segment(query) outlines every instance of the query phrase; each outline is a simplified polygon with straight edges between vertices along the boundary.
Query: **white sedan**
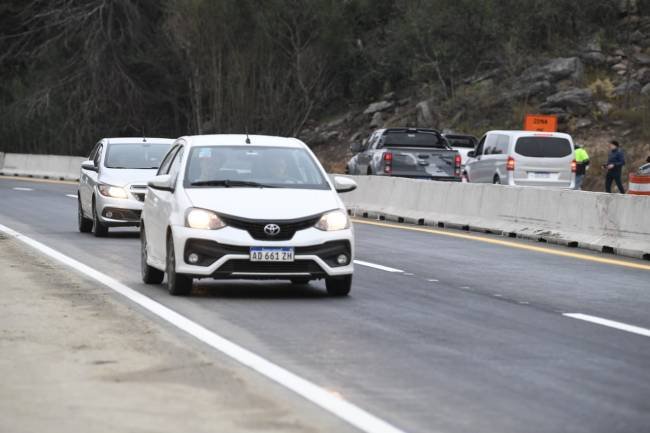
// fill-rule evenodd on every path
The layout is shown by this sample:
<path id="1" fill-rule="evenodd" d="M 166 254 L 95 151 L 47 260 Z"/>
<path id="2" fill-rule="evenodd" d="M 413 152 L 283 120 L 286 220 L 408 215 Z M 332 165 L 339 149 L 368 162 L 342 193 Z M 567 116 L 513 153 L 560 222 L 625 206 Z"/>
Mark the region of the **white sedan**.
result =
<path id="1" fill-rule="evenodd" d="M 110 227 L 138 226 L 140 219 L 140 215 L 145 195 L 147 181 L 155 175 L 161 162 L 174 140 L 159 138 L 126 138 L 104 138 L 94 146 L 87 161 L 82 162 L 78 192 L 78 227 L 80 232 L 91 232 L 98 237 L 106 237 Z"/>
<path id="2" fill-rule="evenodd" d="M 331 180 L 314 155 L 304 143 L 294 138 L 236 135 L 204 135 L 178 138 L 162 162 L 156 177 L 149 182 L 140 224 L 142 278 L 145 283 L 160 284 L 166 272 L 168 291 L 173 295 L 185 295 L 191 292 L 193 278 L 240 279 L 286 279 L 298 284 L 304 284 L 311 280 L 325 278 L 328 295 L 345 296 L 351 289 L 354 251 L 353 232 L 346 210 L 337 193 L 354 190 L 357 186 L 351 179 L 337 176 Z"/>

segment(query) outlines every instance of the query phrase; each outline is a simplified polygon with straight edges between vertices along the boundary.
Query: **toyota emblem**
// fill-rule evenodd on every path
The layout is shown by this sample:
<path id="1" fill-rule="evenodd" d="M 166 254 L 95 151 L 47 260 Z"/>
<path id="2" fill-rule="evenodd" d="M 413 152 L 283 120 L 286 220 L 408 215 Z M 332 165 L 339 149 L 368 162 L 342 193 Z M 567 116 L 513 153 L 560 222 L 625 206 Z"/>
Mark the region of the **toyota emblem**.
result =
<path id="1" fill-rule="evenodd" d="M 279 225 L 271 223 L 264 226 L 264 232 L 269 236 L 275 236 L 279 234 L 281 230 Z"/>

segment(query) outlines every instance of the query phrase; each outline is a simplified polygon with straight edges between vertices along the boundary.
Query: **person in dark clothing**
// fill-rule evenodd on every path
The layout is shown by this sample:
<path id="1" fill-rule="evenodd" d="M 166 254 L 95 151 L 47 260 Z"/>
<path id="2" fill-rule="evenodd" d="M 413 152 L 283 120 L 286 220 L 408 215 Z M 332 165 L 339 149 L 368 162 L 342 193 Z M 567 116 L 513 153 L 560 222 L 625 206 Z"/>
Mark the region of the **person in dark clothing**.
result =
<path id="1" fill-rule="evenodd" d="M 615 139 L 609 142 L 610 153 L 609 151 L 607 163 L 603 167 L 607 169 L 605 188 L 606 192 L 611 193 L 611 188 L 612 182 L 616 182 L 617 187 L 620 193 L 625 193 L 621 178 L 622 173 L 622 169 L 625 164 L 625 160 L 623 152 L 620 148 L 620 144 Z"/>

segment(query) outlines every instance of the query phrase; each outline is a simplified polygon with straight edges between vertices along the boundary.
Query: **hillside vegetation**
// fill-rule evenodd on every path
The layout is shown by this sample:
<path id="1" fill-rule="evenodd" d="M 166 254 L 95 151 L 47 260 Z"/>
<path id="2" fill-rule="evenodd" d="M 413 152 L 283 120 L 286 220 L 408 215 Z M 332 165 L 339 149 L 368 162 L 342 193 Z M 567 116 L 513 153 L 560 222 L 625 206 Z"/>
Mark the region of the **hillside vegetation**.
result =
<path id="1" fill-rule="evenodd" d="M 648 96 L 650 92 L 650 1 L 616 0 L 270 0 L 262 2 L 251 0 L 85 0 L 10 0 L 0 4 L 0 151 L 66 154 L 84 154 L 99 137 L 141 135 L 177 137 L 186 134 L 244 132 L 300 136 L 313 146 L 331 169 L 342 169 L 350 142 L 361 139 L 371 127 L 394 124 L 430 126 L 478 134 L 493 128 L 520 128 L 525 112 L 542 111 L 559 115 L 561 129 L 576 133 L 600 157 L 606 136 L 619 135 L 635 165 L 649 149 L 644 143 L 650 139 Z"/>

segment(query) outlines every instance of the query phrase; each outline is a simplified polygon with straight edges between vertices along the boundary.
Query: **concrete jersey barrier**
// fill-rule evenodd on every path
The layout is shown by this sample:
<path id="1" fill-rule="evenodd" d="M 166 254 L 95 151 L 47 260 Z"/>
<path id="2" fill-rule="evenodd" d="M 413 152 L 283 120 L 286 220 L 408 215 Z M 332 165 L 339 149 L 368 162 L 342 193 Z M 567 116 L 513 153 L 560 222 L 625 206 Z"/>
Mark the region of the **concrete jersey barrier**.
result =
<path id="1" fill-rule="evenodd" d="M 450 183 L 377 176 L 352 176 L 358 184 L 358 188 L 354 191 L 341 196 L 352 215 L 402 222 L 496 233 L 614 253 L 632 257 L 650 259 L 650 201 L 649 197 L 529 187 L 515 187 L 485 184 Z"/>
<path id="2" fill-rule="evenodd" d="M 63 180 L 79 180 L 80 167 L 81 163 L 87 159 L 83 157 L 52 155 L 43 155 L 21 154 L 5 153 L 7 154 L 0 154 L 0 175 L 15 176 L 25 176 L 56 179 Z"/>

